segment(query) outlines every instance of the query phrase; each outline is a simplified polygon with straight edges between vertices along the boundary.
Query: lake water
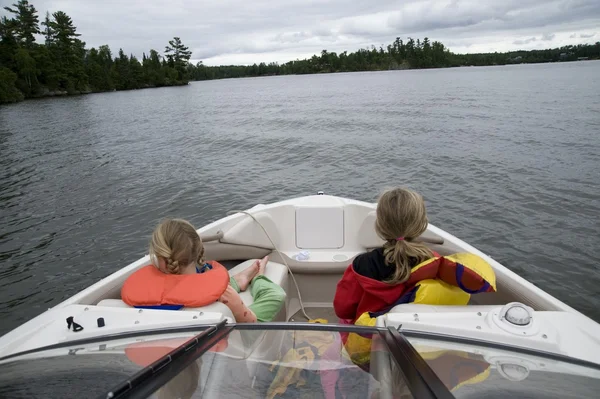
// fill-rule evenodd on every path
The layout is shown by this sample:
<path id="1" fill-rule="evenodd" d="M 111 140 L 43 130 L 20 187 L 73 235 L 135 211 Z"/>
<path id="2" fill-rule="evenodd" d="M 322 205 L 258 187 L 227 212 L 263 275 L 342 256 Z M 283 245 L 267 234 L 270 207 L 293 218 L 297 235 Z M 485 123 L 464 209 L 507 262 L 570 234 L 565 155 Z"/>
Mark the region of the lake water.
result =
<path id="1" fill-rule="evenodd" d="M 227 211 L 319 191 L 373 202 L 383 187 L 404 184 L 421 192 L 426 199 L 431 222 L 476 246 L 527 279 L 595 319 L 600 320 L 599 220 L 600 208 L 600 61 L 575 63 L 275 77 L 196 82 L 189 86 L 38 100 L 0 107 L 0 335 L 145 254 L 150 233 L 159 219 L 170 216 L 188 218 L 198 227 L 224 216 Z"/>

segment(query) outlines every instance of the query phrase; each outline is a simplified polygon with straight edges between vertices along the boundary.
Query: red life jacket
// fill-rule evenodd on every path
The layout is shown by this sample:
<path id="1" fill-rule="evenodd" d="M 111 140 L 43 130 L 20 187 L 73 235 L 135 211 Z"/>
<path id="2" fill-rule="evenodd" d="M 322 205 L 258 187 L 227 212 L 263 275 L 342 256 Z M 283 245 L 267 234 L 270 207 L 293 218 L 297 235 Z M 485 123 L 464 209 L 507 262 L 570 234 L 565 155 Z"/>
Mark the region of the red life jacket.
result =
<path id="1" fill-rule="evenodd" d="M 121 292 L 122 300 L 130 306 L 150 306 L 173 305 L 181 307 L 198 307 L 207 305 L 217 301 L 227 288 L 229 281 L 229 275 L 224 266 L 217 262 L 210 260 L 211 269 L 201 273 L 180 275 L 163 273 L 152 265 L 145 266 L 133 273 L 124 283 Z"/>

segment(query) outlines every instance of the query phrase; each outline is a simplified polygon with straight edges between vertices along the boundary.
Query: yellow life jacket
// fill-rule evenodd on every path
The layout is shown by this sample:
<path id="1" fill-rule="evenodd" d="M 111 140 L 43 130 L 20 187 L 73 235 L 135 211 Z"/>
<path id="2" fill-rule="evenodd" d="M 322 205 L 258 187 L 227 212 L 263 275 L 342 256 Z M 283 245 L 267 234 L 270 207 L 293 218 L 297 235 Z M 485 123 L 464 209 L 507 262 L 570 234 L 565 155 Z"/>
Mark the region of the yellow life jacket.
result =
<path id="1" fill-rule="evenodd" d="M 358 317 L 354 324 L 361 326 L 375 326 L 377 317 L 385 314 L 398 305 L 406 303 L 437 305 L 467 305 L 472 294 L 496 291 L 496 280 L 493 268 L 479 256 L 469 253 L 458 253 L 452 255 L 428 259 L 411 269 L 411 276 L 409 280 L 418 280 L 408 291 L 391 306 L 379 312 L 365 312 Z M 353 362 L 358 365 L 369 363 L 371 348 L 371 336 L 362 336 L 356 333 L 350 333 L 345 344 L 345 348 Z"/>

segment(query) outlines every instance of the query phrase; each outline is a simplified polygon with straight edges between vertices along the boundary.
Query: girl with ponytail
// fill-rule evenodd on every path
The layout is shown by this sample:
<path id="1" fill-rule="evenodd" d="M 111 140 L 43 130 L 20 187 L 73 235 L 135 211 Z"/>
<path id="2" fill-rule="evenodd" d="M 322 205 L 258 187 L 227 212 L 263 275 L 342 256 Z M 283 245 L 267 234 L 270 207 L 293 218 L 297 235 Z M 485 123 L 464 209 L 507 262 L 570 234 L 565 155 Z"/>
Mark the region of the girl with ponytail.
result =
<path id="1" fill-rule="evenodd" d="M 363 312 L 377 312 L 386 309 L 404 295 L 408 288 L 406 283 L 411 275 L 411 269 L 423 262 L 437 255 L 417 239 L 427 229 L 428 223 L 425 204 L 420 194 L 402 187 L 385 191 L 379 199 L 376 212 L 375 232 L 384 242 L 383 246 L 356 257 L 338 284 L 334 300 L 334 308 L 338 318 L 354 322 Z"/>

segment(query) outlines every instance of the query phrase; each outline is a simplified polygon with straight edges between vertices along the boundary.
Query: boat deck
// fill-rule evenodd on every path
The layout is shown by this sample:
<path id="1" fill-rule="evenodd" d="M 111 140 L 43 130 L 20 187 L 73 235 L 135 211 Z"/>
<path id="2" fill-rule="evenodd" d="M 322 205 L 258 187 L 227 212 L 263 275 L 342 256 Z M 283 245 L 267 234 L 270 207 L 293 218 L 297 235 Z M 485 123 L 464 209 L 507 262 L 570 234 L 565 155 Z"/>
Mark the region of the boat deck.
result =
<path id="1" fill-rule="evenodd" d="M 314 319 L 324 319 L 331 323 L 337 323 L 338 319 L 332 307 L 305 307 L 305 310 L 308 315 Z M 306 317 L 303 315 L 301 309 L 290 318 L 289 322 L 307 322 Z"/>

